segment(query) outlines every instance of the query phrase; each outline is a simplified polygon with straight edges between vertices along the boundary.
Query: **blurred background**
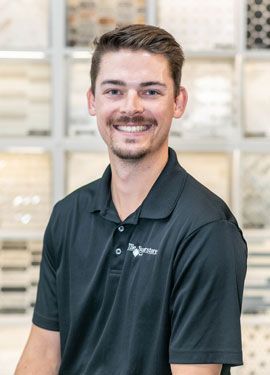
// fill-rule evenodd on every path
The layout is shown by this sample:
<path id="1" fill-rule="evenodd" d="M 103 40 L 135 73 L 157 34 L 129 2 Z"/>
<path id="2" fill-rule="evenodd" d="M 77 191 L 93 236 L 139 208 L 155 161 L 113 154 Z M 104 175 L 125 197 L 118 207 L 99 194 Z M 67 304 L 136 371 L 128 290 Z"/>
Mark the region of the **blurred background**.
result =
<path id="1" fill-rule="evenodd" d="M 232 371 L 236 375 L 268 375 L 270 370 L 270 51 L 270 0 L 63 0 L 0 0 L 0 337 L 0 375 L 12 374 L 29 332 L 39 273 L 43 233 L 54 203 L 78 187 L 99 177 L 108 163 L 106 150 L 98 134 L 94 118 L 89 117 L 87 111 L 86 92 L 90 84 L 89 73 L 91 58 L 90 42 L 94 37 L 114 28 L 116 24 L 133 23 L 147 23 L 162 26 L 174 35 L 184 49 L 186 56 L 182 83 L 189 91 L 189 102 L 186 115 L 172 124 L 170 144 L 177 151 L 180 163 L 199 180 L 223 198 L 235 214 L 249 243 L 248 271 L 244 295 L 242 324 L 245 365 Z"/>

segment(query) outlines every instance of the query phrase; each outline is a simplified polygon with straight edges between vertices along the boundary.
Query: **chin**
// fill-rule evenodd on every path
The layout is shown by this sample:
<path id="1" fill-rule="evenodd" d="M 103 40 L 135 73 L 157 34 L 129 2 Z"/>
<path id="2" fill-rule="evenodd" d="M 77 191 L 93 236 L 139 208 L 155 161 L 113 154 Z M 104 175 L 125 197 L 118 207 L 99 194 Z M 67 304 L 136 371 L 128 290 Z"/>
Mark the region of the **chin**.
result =
<path id="1" fill-rule="evenodd" d="M 144 149 L 133 150 L 123 149 L 115 147 L 111 147 L 112 153 L 119 158 L 123 160 L 130 161 L 137 161 L 141 160 L 148 154 L 148 150 Z"/>

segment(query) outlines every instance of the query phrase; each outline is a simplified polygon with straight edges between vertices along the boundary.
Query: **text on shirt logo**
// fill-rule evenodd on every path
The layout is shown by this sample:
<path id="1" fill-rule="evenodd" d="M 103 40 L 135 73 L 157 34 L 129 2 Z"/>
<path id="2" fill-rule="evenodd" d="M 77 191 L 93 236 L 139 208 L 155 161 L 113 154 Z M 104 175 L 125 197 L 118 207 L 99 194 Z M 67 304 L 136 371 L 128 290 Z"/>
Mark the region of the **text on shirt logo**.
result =
<path id="1" fill-rule="evenodd" d="M 144 254 L 157 255 L 158 251 L 157 249 L 147 248 L 145 248 L 139 245 L 140 246 L 135 246 L 134 244 L 130 243 L 129 243 L 127 251 L 131 251 L 133 253 L 134 257 L 141 256 Z"/>

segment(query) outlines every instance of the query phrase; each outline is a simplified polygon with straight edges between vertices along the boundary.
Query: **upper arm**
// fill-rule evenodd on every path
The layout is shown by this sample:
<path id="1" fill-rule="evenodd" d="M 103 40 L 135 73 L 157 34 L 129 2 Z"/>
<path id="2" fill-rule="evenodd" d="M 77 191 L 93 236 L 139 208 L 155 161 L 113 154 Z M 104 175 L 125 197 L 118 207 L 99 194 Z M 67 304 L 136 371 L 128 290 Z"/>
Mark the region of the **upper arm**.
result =
<path id="1" fill-rule="evenodd" d="M 218 364 L 199 364 L 195 365 L 179 364 L 171 364 L 171 368 L 172 372 L 173 375 L 220 375 L 222 365 Z"/>
<path id="2" fill-rule="evenodd" d="M 15 373 L 16 375 L 25 374 L 34 374 L 37 368 L 40 374 L 57 374 L 59 369 L 61 359 L 60 348 L 60 336 L 59 332 L 47 330 L 39 327 L 35 325 L 33 325 L 27 342 Z"/>
<path id="3" fill-rule="evenodd" d="M 228 366 L 242 364 L 240 324 L 240 318 L 242 295 L 246 264 L 246 247 L 236 227 L 232 224 L 222 220 L 205 226 L 191 235 L 179 248 L 178 257 L 175 261 L 173 288 L 171 298 L 171 329 L 170 346 L 170 363 L 189 364 L 206 364 L 220 363 Z"/>

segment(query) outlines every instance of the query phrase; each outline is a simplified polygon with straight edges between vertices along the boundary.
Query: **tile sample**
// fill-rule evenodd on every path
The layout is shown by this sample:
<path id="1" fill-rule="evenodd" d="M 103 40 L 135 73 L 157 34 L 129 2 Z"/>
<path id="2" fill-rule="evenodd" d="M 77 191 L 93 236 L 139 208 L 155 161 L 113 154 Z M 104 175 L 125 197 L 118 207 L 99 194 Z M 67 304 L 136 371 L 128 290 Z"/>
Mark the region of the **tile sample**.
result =
<path id="1" fill-rule="evenodd" d="M 0 50 L 12 50 L 35 49 L 44 49 L 48 47 L 49 14 L 50 1 L 46 0 L 2 0 L 0 3 Z"/>
<path id="2" fill-rule="evenodd" d="M 265 49 L 270 48 L 270 0 L 247 0 L 247 39 L 246 44 L 248 49 Z"/>
<path id="3" fill-rule="evenodd" d="M 0 135 L 7 136 L 21 136 L 34 135 L 38 136 L 49 135 L 50 131 L 51 89 L 51 72 L 48 64 L 43 62 L 36 62 L 28 63 L 19 61 L 5 62 L 0 60 Z"/>
<path id="4" fill-rule="evenodd" d="M 242 155 L 241 172 L 241 188 L 242 194 L 241 199 L 243 224 L 245 228 L 249 228 L 266 229 L 270 227 L 270 188 L 269 190 L 270 182 L 270 154 L 260 153 L 246 153 Z"/>
<path id="5" fill-rule="evenodd" d="M 136 23 L 145 23 L 145 0 L 129 0 L 125 1 L 121 0 L 93 0 L 89 1 L 81 0 L 67 0 L 67 45 L 69 46 L 88 47 L 94 38 L 112 29 L 117 25 Z"/>
<path id="6" fill-rule="evenodd" d="M 185 113 L 180 119 L 174 119 L 171 131 L 172 137 L 231 137 L 236 130 L 235 123 L 235 115 L 234 98 L 235 94 L 234 73 L 232 63 L 225 61 L 213 61 L 190 59 L 184 65 L 181 85 L 187 89 L 188 95 L 188 101 Z"/>
<path id="7" fill-rule="evenodd" d="M 90 79 L 89 75 L 90 69 L 90 62 L 74 62 L 69 64 L 69 78 L 68 99 L 68 135 L 73 136 L 90 137 L 94 142 L 98 142 L 103 143 L 99 134 L 96 122 L 96 117 L 91 116 L 88 112 L 88 108 L 87 99 L 86 93 L 90 86 Z"/>
<path id="8" fill-rule="evenodd" d="M 67 185 L 67 193 L 69 193 L 81 186 L 89 183 L 101 177 L 105 169 L 109 163 L 109 159 L 107 153 L 81 152 L 69 152 L 67 155 L 67 179 L 66 177 Z"/>
<path id="9" fill-rule="evenodd" d="M 230 177 L 231 173 L 230 160 L 230 155 L 223 153 L 182 152 L 178 152 L 177 154 L 179 162 L 190 174 L 209 189 L 219 196 L 229 205 L 230 203 Z"/>
<path id="10" fill-rule="evenodd" d="M 27 312 L 35 303 L 37 286 L 39 277 L 39 269 L 41 258 L 42 245 L 41 241 L 11 240 L 2 240 L 0 243 L 0 312 L 10 313 Z"/>
<path id="11" fill-rule="evenodd" d="M 262 239 L 260 241 L 250 240 L 248 242 L 248 264 L 244 290 L 243 307 L 243 313 L 252 314 L 263 314 L 270 313 L 270 240 Z"/>
<path id="12" fill-rule="evenodd" d="M 250 61 L 245 63 L 244 70 L 244 115 L 245 135 L 251 137 L 266 136 L 270 137 L 270 66 L 268 61 L 266 62 L 261 61 L 259 62 Z"/>
<path id="13" fill-rule="evenodd" d="M 235 4 L 235 0 L 206 0 L 202 1 L 194 0 L 158 0 L 158 17 L 159 25 L 167 30 L 174 35 L 174 36 L 184 49 L 184 51 L 199 50 L 226 50 L 235 48 L 235 25 L 236 21 Z"/>
<path id="14" fill-rule="evenodd" d="M 0 157 L 0 230 L 4 230 L 12 233 L 23 231 L 43 231 L 47 222 L 51 208 L 51 163 L 49 154 L 37 153 L 21 153 L 1 152 Z"/>

